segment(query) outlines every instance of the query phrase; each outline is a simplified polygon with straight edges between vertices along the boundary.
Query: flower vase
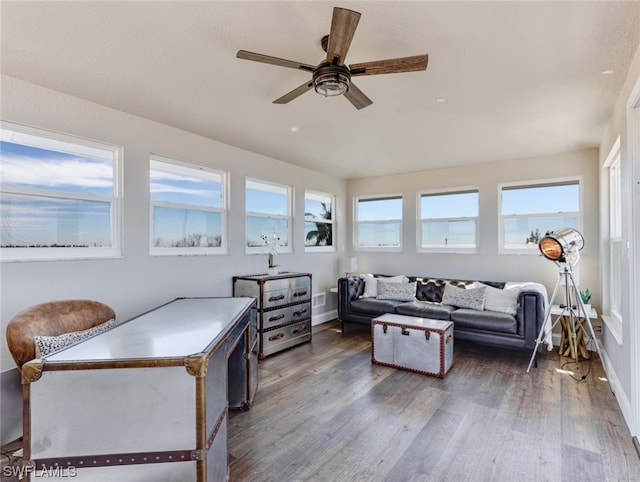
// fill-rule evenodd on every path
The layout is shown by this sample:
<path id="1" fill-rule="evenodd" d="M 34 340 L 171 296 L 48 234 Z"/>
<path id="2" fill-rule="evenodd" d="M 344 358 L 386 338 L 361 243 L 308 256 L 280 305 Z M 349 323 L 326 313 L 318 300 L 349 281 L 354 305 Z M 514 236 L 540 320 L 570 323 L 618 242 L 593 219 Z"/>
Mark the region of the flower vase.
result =
<path id="1" fill-rule="evenodd" d="M 271 266 L 273 267 L 268 267 L 268 275 L 273 276 L 278 274 L 279 273 L 278 266 Z"/>

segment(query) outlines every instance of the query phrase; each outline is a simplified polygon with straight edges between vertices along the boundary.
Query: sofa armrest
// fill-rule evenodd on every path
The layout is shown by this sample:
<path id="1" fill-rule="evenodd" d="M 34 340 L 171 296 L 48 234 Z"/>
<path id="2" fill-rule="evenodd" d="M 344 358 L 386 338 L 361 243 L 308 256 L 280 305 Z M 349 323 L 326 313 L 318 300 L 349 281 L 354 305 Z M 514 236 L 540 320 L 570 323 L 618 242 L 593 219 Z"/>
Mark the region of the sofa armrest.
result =
<path id="1" fill-rule="evenodd" d="M 338 317 L 341 319 L 345 319 L 350 311 L 350 303 L 354 300 L 361 296 L 364 290 L 364 280 L 357 276 L 350 276 L 348 277 L 343 277 L 338 279 Z"/>
<path id="2" fill-rule="evenodd" d="M 546 307 L 546 300 L 544 295 L 538 291 L 525 289 L 520 292 L 518 299 L 517 322 L 518 320 L 518 334 L 523 335 L 529 342 L 531 340 L 535 341 L 544 322 Z"/>

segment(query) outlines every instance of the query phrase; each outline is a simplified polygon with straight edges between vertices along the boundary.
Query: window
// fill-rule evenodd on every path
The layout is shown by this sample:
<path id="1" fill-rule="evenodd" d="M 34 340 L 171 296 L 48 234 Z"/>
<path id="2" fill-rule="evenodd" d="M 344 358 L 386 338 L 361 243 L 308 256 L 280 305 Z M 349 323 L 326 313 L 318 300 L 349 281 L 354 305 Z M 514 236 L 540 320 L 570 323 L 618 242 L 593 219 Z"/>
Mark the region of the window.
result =
<path id="1" fill-rule="evenodd" d="M 608 260 L 608 280 L 606 292 L 609 317 L 605 317 L 605 321 L 610 321 L 609 326 L 621 340 L 622 328 L 622 276 L 625 271 L 624 266 L 625 256 L 622 237 L 622 209 L 620 140 L 618 137 L 604 165 L 608 169 L 609 179 L 609 232 L 608 249 L 609 253 Z"/>
<path id="2" fill-rule="evenodd" d="M 477 227 L 479 208 L 479 195 L 476 189 L 449 192 L 429 193 L 423 193 L 419 195 L 419 220 L 418 245 L 420 251 L 436 251 L 475 252 L 477 245 Z"/>
<path id="3" fill-rule="evenodd" d="M 403 201 L 401 195 L 396 196 L 361 198 L 356 199 L 355 241 L 354 243 L 356 248 L 368 250 L 401 250 Z"/>
<path id="4" fill-rule="evenodd" d="M 504 185 L 500 187 L 501 221 L 500 238 L 503 252 L 538 253 L 538 242 L 547 232 L 569 227 L 579 229 L 580 184 L 578 180 L 565 180 L 535 183 L 524 185 Z"/>
<path id="5" fill-rule="evenodd" d="M 3 260 L 60 259 L 120 256 L 120 225 L 119 170 L 120 148 L 67 135 L 58 134 L 4 122 L 0 131 L 0 176 L 2 190 L 0 196 L 0 252 Z"/>
<path id="6" fill-rule="evenodd" d="M 305 191 L 305 249 L 311 251 L 334 250 L 333 245 L 333 216 L 334 196 L 327 194 Z"/>
<path id="7" fill-rule="evenodd" d="M 290 234 L 291 230 L 291 187 L 252 179 L 247 179 L 245 195 L 246 211 L 246 253 L 265 253 L 265 238 L 272 239 L 277 234 L 278 240 L 277 252 L 291 252 Z"/>
<path id="8" fill-rule="evenodd" d="M 224 173 L 152 155 L 150 162 L 151 253 L 159 255 L 214 254 L 226 252 L 226 177 Z"/>

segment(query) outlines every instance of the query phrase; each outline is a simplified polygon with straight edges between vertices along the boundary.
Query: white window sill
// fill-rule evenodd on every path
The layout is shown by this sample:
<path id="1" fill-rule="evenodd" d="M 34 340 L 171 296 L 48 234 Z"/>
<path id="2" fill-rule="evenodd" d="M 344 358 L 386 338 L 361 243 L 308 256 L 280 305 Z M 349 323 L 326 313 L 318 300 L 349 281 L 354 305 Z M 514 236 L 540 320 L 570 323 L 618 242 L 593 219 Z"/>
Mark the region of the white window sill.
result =
<path id="1" fill-rule="evenodd" d="M 367 247 L 357 246 L 353 249 L 358 252 L 402 252 L 402 247 Z"/>
<path id="2" fill-rule="evenodd" d="M 450 248 L 448 249 L 444 248 L 434 248 L 430 249 L 426 248 L 422 248 L 417 250 L 418 253 L 428 254 L 432 253 L 433 254 L 478 254 L 478 249 Z"/>
<path id="3" fill-rule="evenodd" d="M 604 323 L 609 331 L 613 336 L 619 346 L 623 346 L 622 329 L 622 325 L 620 321 L 615 317 L 609 314 L 603 314 L 602 317 Z"/>
<path id="4" fill-rule="evenodd" d="M 37 252 L 33 252 L 29 253 L 25 250 L 33 249 L 34 250 L 39 248 L 11 248 L 11 253 L 4 252 L 0 252 L 0 263 L 7 263 L 43 262 L 96 260 L 105 259 L 119 259 L 124 257 L 119 249 L 107 250 L 93 250 L 89 248 L 84 253 L 79 251 L 72 252 L 59 250 L 71 250 L 74 248 L 51 248 L 55 251 Z M 23 250 L 21 254 L 16 250 Z"/>
<path id="5" fill-rule="evenodd" d="M 318 252 L 335 252 L 336 250 L 335 246 L 305 246 L 305 252 L 309 253 Z"/>

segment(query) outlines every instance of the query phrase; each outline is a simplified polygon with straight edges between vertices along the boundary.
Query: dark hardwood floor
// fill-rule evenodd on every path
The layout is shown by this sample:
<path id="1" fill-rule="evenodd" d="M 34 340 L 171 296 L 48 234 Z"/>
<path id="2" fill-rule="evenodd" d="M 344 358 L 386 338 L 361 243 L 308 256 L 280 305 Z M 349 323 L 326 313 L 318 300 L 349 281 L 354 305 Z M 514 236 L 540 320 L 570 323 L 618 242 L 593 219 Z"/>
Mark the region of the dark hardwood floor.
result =
<path id="1" fill-rule="evenodd" d="M 231 412 L 229 423 L 230 480 L 234 482 L 355 481 L 568 481 L 640 481 L 640 460 L 609 386 L 599 360 L 581 362 L 579 368 L 555 352 L 545 352 L 539 357 L 539 366 L 526 373 L 530 354 L 455 341 L 454 366 L 444 380 L 371 364 L 369 328 L 349 324 L 343 336 L 336 321 L 314 327 L 313 342 L 272 356 L 259 363 L 260 383 L 253 407 L 247 412 Z"/>

